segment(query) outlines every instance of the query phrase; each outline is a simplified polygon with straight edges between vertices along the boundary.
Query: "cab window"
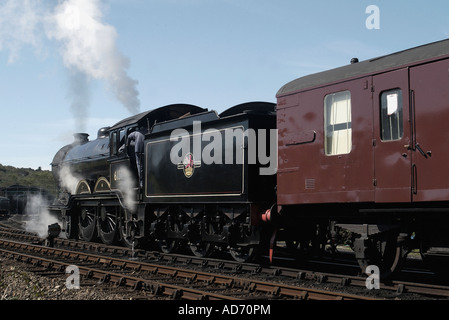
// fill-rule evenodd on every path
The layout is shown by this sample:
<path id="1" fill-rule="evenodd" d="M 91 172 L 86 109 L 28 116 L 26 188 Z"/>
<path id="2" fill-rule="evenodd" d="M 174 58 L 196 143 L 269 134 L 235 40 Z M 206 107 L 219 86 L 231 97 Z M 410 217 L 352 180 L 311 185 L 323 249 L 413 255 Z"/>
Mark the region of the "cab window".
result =
<path id="1" fill-rule="evenodd" d="M 110 139 L 111 146 L 110 151 L 111 149 L 111 155 L 117 155 L 123 152 L 124 148 L 125 138 L 125 131 L 126 130 L 122 129 L 118 131 L 113 131 L 111 134 L 111 141 Z"/>

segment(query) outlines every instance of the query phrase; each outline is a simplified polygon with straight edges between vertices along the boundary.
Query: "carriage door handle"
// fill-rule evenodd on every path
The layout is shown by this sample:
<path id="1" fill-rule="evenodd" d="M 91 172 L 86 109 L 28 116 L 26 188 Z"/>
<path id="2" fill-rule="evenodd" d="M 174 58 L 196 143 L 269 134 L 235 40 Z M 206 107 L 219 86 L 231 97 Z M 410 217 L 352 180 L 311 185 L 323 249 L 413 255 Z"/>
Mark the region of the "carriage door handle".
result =
<path id="1" fill-rule="evenodd" d="M 426 153 L 423 150 L 420 146 L 419 143 L 415 143 L 417 144 L 415 145 L 417 150 L 427 159 L 428 158 L 428 154 L 431 155 L 431 151 L 430 151 Z"/>
<path id="2" fill-rule="evenodd" d="M 416 143 L 415 146 L 415 148 L 413 148 L 409 145 L 404 145 L 404 148 L 407 148 L 407 150 L 418 150 L 421 154 L 423 156 L 427 159 L 429 157 L 431 157 L 432 153 L 431 151 L 424 152 L 424 151 L 421 147 L 419 143 Z M 407 154 L 405 153 L 402 154 L 405 158 Z"/>

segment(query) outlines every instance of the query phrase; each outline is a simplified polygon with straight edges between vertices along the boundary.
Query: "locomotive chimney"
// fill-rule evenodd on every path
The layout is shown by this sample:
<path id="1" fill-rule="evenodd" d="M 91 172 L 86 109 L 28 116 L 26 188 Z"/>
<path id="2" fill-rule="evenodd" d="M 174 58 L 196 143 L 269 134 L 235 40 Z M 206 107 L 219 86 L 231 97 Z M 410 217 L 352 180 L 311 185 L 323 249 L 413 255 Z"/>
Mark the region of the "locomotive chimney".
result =
<path id="1" fill-rule="evenodd" d="M 89 138 L 89 134 L 85 133 L 75 133 L 74 136 L 74 144 L 78 144 L 81 145 L 87 143 L 89 141 L 88 136 Z"/>

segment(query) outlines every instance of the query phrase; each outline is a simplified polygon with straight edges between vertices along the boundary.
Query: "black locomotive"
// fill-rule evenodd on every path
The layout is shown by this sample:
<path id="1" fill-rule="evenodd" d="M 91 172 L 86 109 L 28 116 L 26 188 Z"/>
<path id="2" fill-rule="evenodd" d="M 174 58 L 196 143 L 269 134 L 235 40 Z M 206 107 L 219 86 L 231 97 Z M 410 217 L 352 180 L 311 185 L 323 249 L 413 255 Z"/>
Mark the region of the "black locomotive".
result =
<path id="1" fill-rule="evenodd" d="M 276 128 L 275 104 L 263 102 L 250 102 L 233 107 L 220 114 L 193 105 L 177 104 L 163 107 L 127 118 L 112 126 L 99 129 L 97 140 L 89 141 L 87 134 L 76 134 L 74 142 L 58 151 L 52 162 L 53 173 L 61 188 L 60 197 L 49 209 L 61 217 L 65 236 L 90 241 L 99 239 L 108 245 L 120 241 L 129 246 L 154 243 L 164 252 L 171 252 L 188 246 L 196 256 L 205 256 L 216 249 L 228 251 L 236 260 L 247 261 L 254 257 L 261 240 L 260 216 L 275 203 L 275 192 L 276 176 L 272 174 L 260 174 L 260 170 L 265 170 L 274 165 L 267 160 L 272 150 L 272 160 L 276 161 L 276 133 L 269 130 Z"/>

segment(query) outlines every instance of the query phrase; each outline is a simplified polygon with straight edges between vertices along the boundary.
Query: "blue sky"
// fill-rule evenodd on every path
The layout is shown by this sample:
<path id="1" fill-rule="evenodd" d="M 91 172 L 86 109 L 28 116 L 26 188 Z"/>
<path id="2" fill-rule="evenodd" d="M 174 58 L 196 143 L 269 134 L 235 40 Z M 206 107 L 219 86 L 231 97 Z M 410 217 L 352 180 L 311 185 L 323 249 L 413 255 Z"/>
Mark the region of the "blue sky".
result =
<path id="1" fill-rule="evenodd" d="M 301 76 L 348 64 L 352 56 L 363 60 L 443 39 L 449 38 L 449 2 L 445 0 L 318 0 L 314 1 L 284 0 L 91 0 L 91 5 L 98 9 L 95 16 L 102 31 L 111 31 L 115 56 L 120 62 L 128 83 L 138 91 L 139 110 L 144 111 L 174 103 L 189 103 L 220 112 L 239 103 L 258 100 L 275 102 L 275 94 L 282 85 Z M 88 5 L 89 0 L 0 0 L 0 163 L 4 165 L 48 169 L 55 153 L 64 145 L 72 142 L 74 132 L 85 131 L 94 139 L 100 127 L 111 125 L 133 113 L 118 98 L 117 91 L 105 77 L 88 75 L 68 64 L 66 53 L 74 54 L 76 47 L 64 52 L 68 39 L 49 31 L 48 18 L 66 3 Z M 81 113 L 70 109 L 73 101 L 81 96 L 73 93 L 74 73 L 82 78 L 84 97 L 81 101 L 88 104 Z M 365 22 L 370 15 L 364 12 L 369 5 L 377 5 L 380 13 L 380 29 L 367 29 Z M 95 48 L 102 50 L 104 46 L 96 44 Z"/>

